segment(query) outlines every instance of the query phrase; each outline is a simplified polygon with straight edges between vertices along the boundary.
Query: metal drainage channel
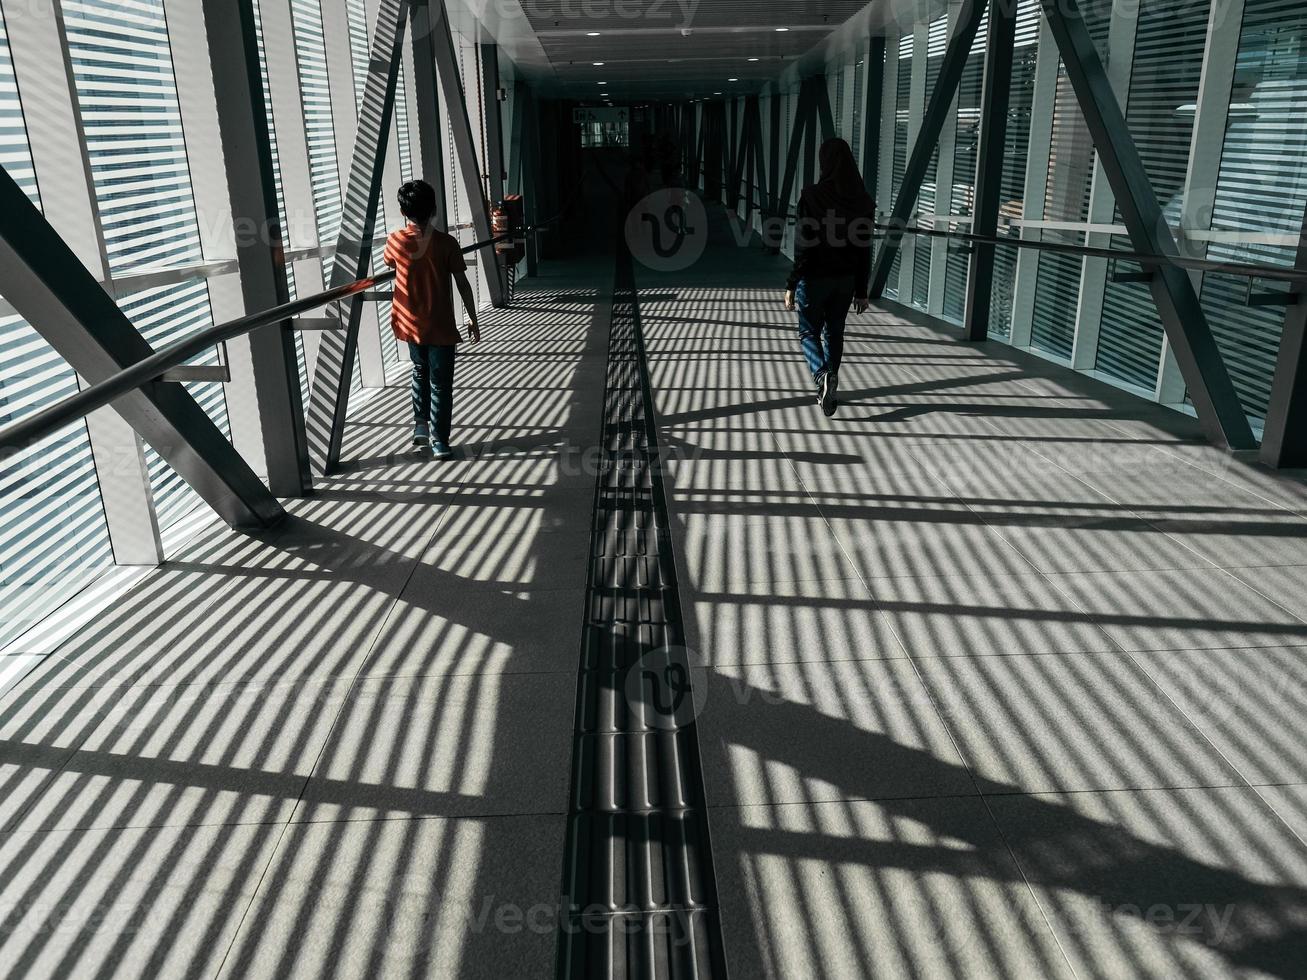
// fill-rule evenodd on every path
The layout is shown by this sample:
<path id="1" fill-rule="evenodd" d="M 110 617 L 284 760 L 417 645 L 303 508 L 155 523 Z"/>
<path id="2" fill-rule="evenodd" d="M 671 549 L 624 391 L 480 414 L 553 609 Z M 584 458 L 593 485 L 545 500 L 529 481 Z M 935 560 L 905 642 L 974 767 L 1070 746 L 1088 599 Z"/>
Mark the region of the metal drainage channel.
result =
<path id="1" fill-rule="evenodd" d="M 658 464 L 659 448 L 629 254 L 620 245 L 609 341 L 600 473 L 597 480 L 578 692 L 569 819 L 565 854 L 562 934 L 559 940 L 558 977 L 579 978 L 725 978 L 726 973 L 694 712 L 691 665 L 686 652 L 665 495 Z"/>

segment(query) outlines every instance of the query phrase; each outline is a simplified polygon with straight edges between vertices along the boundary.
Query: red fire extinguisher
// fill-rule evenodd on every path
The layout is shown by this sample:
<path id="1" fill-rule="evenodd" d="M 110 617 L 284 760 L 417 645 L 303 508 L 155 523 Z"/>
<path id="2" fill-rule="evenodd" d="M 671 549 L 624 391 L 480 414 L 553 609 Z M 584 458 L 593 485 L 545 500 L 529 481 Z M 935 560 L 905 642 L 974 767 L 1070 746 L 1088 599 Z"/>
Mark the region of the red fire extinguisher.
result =
<path id="1" fill-rule="evenodd" d="M 508 265 L 516 265 L 525 255 L 525 228 L 523 198 L 520 194 L 514 194 L 497 203 L 491 210 L 491 219 L 492 233 L 497 240 L 494 247 L 497 255 Z"/>

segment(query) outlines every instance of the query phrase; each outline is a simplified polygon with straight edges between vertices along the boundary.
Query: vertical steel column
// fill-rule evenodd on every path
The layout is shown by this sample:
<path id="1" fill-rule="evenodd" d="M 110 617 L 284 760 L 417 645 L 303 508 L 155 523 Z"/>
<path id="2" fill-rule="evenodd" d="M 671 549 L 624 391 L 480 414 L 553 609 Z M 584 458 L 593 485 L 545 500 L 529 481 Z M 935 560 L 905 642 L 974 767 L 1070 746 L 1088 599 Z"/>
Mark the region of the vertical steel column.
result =
<path id="1" fill-rule="evenodd" d="M 996 236 L 1001 194 L 1001 185 L 1014 49 L 1017 0 L 991 0 L 982 87 L 982 115 L 978 143 L 972 230 L 977 236 L 990 237 Z M 992 296 L 995 246 L 974 242 L 970 257 L 964 308 L 963 330 L 965 339 L 975 341 L 987 340 Z"/>
<path id="2" fill-rule="evenodd" d="M 958 28 L 949 40 L 934 90 L 931 94 L 908 161 L 895 205 L 888 222 L 891 226 L 876 261 L 869 292 L 872 299 L 882 296 L 888 281 L 893 258 L 900 246 L 909 215 L 916 202 L 923 179 L 929 166 L 931 153 L 938 141 L 952 102 L 956 94 L 967 59 L 985 8 L 986 0 L 963 0 L 958 17 Z"/>
<path id="3" fill-rule="evenodd" d="M 90 383 L 102 381 L 154 352 L 6 171 L 0 168 L 0 294 Z M 239 527 L 270 526 L 285 516 L 280 504 L 181 383 L 158 381 L 124 396 L 113 404 L 119 413 L 202 498 L 231 525 Z"/>
<path id="4" fill-rule="evenodd" d="M 452 29 L 444 0 L 430 0 L 437 74 L 452 130 L 456 159 L 463 183 L 471 199 L 469 203 L 475 241 L 485 241 L 491 237 L 489 210 L 479 169 L 475 141 L 466 101 Z M 505 303 L 504 289 L 493 248 L 479 250 L 478 256 L 493 306 L 502 307 Z"/>
<path id="5" fill-rule="evenodd" d="M 740 176 L 743 165 L 742 145 L 738 132 L 740 109 L 738 98 L 731 98 L 730 103 L 729 119 L 725 120 L 729 126 L 727 141 L 727 158 L 730 181 L 727 193 L 726 204 L 733 209 L 737 209 L 740 195 Z"/>
<path id="6" fill-rule="evenodd" d="M 782 95 L 777 91 L 772 91 L 771 98 L 767 99 L 767 118 L 770 124 L 767 130 L 767 181 L 767 198 L 771 201 L 769 208 L 773 217 L 779 216 L 783 211 L 780 201 L 780 127 L 782 116 Z"/>
<path id="7" fill-rule="evenodd" d="M 422 178 L 434 188 L 439 209 L 436 223 L 447 230 L 448 224 L 444 154 L 445 130 L 441 119 L 437 86 L 433 28 L 429 0 L 411 0 L 410 13 L 410 26 L 413 61 L 415 65 L 414 89 L 418 120 L 418 139 Z"/>
<path id="8" fill-rule="evenodd" d="M 502 107 L 499 97 L 499 84 L 498 49 L 496 43 L 480 44 L 481 80 L 483 99 L 485 146 L 486 190 L 489 205 L 493 206 L 504 199 L 506 174 L 504 165 Z M 491 289 L 492 304 L 497 307 L 505 305 L 507 301 L 507 285 L 505 281 L 505 270 L 492 249 L 486 249 L 491 262 L 482 264 L 488 274 L 493 269 L 494 279 L 487 282 L 497 282 L 499 286 L 499 298 L 495 299 L 495 291 Z"/>
<path id="9" fill-rule="evenodd" d="M 810 80 L 810 108 L 803 128 L 804 134 L 803 157 L 803 177 L 800 188 L 812 185 L 817 178 L 818 117 L 821 112 L 820 106 L 825 100 L 827 113 L 829 108 L 824 77 L 817 77 Z"/>
<path id="10" fill-rule="evenodd" d="M 1083 114 L 1134 247 L 1140 254 L 1178 255 L 1176 243 L 1155 196 L 1140 157 L 1080 11 L 1077 0 L 1040 0 Z M 1214 443 L 1237 451 L 1256 447 L 1252 431 L 1209 326 L 1197 294 L 1187 273 L 1166 263 L 1154 271 L 1150 288 L 1203 429 Z"/>
<path id="11" fill-rule="evenodd" d="M 883 85 L 880 121 L 879 145 L 877 155 L 878 182 L 873 192 L 878 223 L 893 194 L 893 153 L 897 129 L 897 101 L 898 79 L 902 66 L 898 53 L 901 41 L 897 34 L 886 37 L 883 70 Z M 883 240 L 878 238 L 874 256 L 878 256 Z"/>
<path id="12" fill-rule="evenodd" d="M 1266 464 L 1279 468 L 1307 466 L 1307 287 L 1298 284 L 1296 299 L 1287 309 L 1265 423 L 1260 458 Z M 1296 257 L 1296 268 L 1307 273 L 1307 210 L 1305 210 Z"/>
<path id="13" fill-rule="evenodd" d="M 390 132 L 407 11 L 407 0 L 381 0 L 370 50 L 371 55 L 364 91 L 331 279 L 332 289 L 366 277 L 370 271 L 388 137 Z M 307 415 L 310 456 L 323 472 L 330 472 L 339 461 L 364 301 L 357 299 L 349 303 L 345 332 L 322 331 Z"/>
<path id="14" fill-rule="evenodd" d="M 522 85 L 523 125 L 522 187 L 527 200 L 528 223 L 534 229 L 528 232 L 526 248 L 527 276 L 537 276 L 539 272 L 539 259 L 538 234 L 534 227 L 547 212 L 542 210 L 541 152 L 540 145 L 539 106 L 530 87 Z"/>
<path id="15" fill-rule="evenodd" d="M 289 302 L 283 233 L 278 216 L 276 179 L 257 41 L 254 0 L 238 0 L 233 10 L 231 0 L 202 0 L 234 227 L 242 230 L 235 240 L 241 291 L 246 311 L 257 311 Z M 298 497 L 311 491 L 312 483 L 295 344 L 289 321 L 259 329 L 249 336 L 254 396 L 262 435 L 269 487 L 277 496 Z"/>
<path id="16" fill-rule="evenodd" d="M 883 35 L 870 38 L 864 73 L 865 95 L 862 131 L 862 166 L 865 187 L 874 199 L 878 191 L 879 165 L 879 144 L 881 133 L 881 111 L 884 94 L 884 69 L 886 50 L 886 39 Z"/>

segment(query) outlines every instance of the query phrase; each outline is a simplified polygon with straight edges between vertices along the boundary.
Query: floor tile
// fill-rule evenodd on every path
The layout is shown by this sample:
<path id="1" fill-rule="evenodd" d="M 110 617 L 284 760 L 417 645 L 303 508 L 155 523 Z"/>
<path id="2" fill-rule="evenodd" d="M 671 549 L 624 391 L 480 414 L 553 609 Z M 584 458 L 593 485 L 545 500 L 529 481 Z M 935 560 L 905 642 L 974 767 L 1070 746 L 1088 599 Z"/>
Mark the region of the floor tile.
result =
<path id="1" fill-rule="evenodd" d="M 1250 783 L 1307 782 L 1307 747 L 1300 738 L 1299 719 L 1307 716 L 1307 647 L 1261 647 L 1244 649 L 1176 651 L 1149 657 L 1144 666 L 1149 675 Z"/>
<path id="2" fill-rule="evenodd" d="M 563 816 L 466 820 L 432 818 L 299 824 L 289 827 L 226 961 L 222 975 L 230 978 L 419 976 L 485 978 L 552 977 L 559 920 L 558 889 L 565 820 Z"/>
<path id="3" fill-rule="evenodd" d="M 869 588 L 904 647 L 914 657 L 973 656 L 1101 651 L 1116 649 L 1110 638 L 1062 593 L 1042 576 L 1030 574 L 995 577 L 895 578 L 871 580 Z"/>
<path id="4" fill-rule="evenodd" d="M 1228 573 L 1214 568 L 1185 570 L 1101 573 L 1051 576 L 1050 580 L 1093 617 L 1094 621 L 1125 651 L 1142 651 L 1307 644 L 1307 624 Z M 1258 583 L 1278 583 L 1283 576 L 1274 570 L 1260 569 L 1255 571 Z M 1296 607 L 1302 600 L 1289 598 Z"/>
<path id="5" fill-rule="evenodd" d="M 1005 797 L 989 801 L 1006 840 L 1079 977 L 1163 976 L 1288 977 L 1300 974 L 1307 924 L 1307 849 L 1250 789 L 1229 788 Z"/>
<path id="6" fill-rule="evenodd" d="M 0 836 L 0 907 L 6 908 L 5 929 L 0 932 L 0 959 L 9 975 L 28 977 L 108 976 L 211 977 L 216 973 L 250 903 L 282 829 L 279 825 L 78 831 Z"/>
<path id="7" fill-rule="evenodd" d="M 343 703 L 350 682 L 335 680 L 93 689 L 99 717 L 14 829 L 67 830 L 98 828 L 155 827 L 286 822 L 292 814 Z"/>
<path id="8" fill-rule="evenodd" d="M 930 659 L 917 662 L 926 684 L 984 792 L 994 793 L 1180 786 L 1230 785 L 1240 777 L 1130 659 L 1118 654 L 1065 654 L 1061 655 Z"/>
<path id="9" fill-rule="evenodd" d="M 385 623 L 361 672 L 365 677 L 443 674 L 575 672 L 580 655 L 585 596 L 583 586 L 522 591 L 471 587 L 452 582 L 438 571 L 425 569 L 416 573 Z"/>
<path id="10" fill-rule="evenodd" d="M 687 617 L 687 644 L 698 653 L 706 666 L 894 658 L 906 655 L 881 611 L 867 596 L 860 579 L 785 583 L 734 593 L 714 593 L 683 589 L 683 602 L 691 613 Z"/>
<path id="11" fill-rule="evenodd" d="M 707 694 L 698 718 L 700 745 L 710 805 L 767 804 L 901 797 L 974 794 L 974 786 L 910 661 L 892 660 L 745 666 L 710 670 L 706 676 Z"/>
<path id="12" fill-rule="evenodd" d="M 952 798 L 712 809 L 710 816 L 719 891 L 730 897 L 721 910 L 732 975 L 760 978 L 1031 976 L 1068 978 L 1072 974 L 981 800 Z"/>
<path id="13" fill-rule="evenodd" d="M 565 812 L 568 792 L 576 683 L 574 674 L 461 674 L 360 680 L 351 693 L 306 789 L 294 819 L 308 821 L 352 819 L 382 815 L 413 816 L 466 816 Z"/>

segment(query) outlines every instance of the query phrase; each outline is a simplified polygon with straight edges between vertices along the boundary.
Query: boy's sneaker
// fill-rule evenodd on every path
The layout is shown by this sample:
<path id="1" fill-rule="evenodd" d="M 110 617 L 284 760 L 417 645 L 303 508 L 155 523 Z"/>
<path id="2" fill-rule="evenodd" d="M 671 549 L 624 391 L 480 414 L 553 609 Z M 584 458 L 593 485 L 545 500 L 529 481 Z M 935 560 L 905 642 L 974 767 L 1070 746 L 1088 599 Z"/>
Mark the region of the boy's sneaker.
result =
<path id="1" fill-rule="evenodd" d="M 429 426 L 424 423 L 416 423 L 414 429 L 412 440 L 414 446 L 422 447 L 427 445 L 430 439 Z"/>
<path id="2" fill-rule="evenodd" d="M 432 440 L 431 444 L 431 448 L 434 458 L 438 460 L 450 460 L 453 456 L 453 450 L 447 445 L 437 440 Z"/>

